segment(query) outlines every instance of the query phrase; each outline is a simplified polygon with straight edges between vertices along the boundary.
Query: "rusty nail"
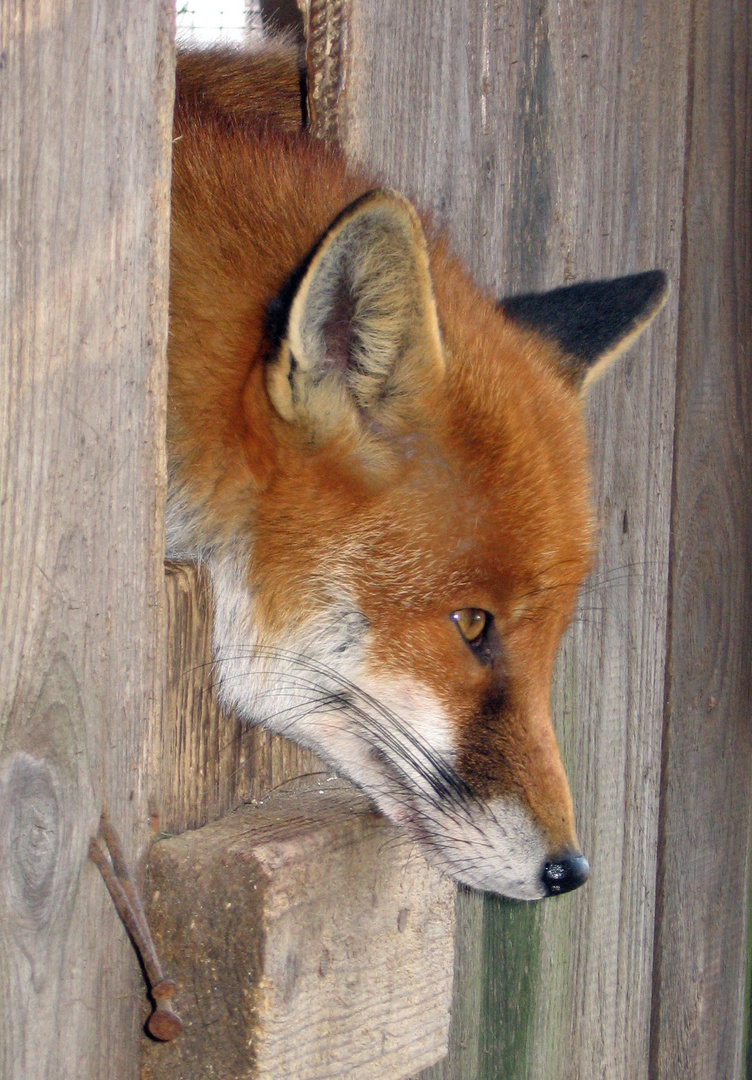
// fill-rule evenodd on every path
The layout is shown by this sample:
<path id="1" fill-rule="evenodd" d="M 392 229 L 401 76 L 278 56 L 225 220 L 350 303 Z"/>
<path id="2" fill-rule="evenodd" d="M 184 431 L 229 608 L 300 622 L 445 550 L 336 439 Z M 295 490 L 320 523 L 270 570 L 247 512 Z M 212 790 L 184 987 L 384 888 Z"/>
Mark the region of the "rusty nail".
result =
<path id="1" fill-rule="evenodd" d="M 146 973 L 155 1007 L 146 1025 L 150 1034 L 161 1041 L 170 1041 L 182 1032 L 182 1023 L 173 1010 L 171 999 L 176 990 L 176 984 L 171 980 L 165 979 L 139 894 L 126 862 L 123 846 L 119 836 L 106 815 L 102 813 L 99 833 L 106 845 L 111 859 L 105 856 L 96 838 L 91 839 L 89 845 L 89 856 L 100 871 L 120 917 L 140 956 Z"/>

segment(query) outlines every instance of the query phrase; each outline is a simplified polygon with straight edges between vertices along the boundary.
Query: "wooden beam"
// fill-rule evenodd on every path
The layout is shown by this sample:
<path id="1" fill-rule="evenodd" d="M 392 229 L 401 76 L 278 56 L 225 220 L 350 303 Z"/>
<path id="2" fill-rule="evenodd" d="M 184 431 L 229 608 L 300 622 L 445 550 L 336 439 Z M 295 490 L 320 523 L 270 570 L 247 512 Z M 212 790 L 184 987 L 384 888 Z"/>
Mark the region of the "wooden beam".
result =
<path id="1" fill-rule="evenodd" d="M 698 0 L 691 7 L 693 29 L 684 215 L 671 560 L 670 640 L 662 797 L 658 921 L 655 975 L 652 1075 L 656 1080 L 748 1077 L 745 1041 L 748 1019 L 750 860 L 752 841 L 752 450 L 752 84 L 750 80 L 750 5 Z"/>
<path id="2" fill-rule="evenodd" d="M 453 886 L 427 865 L 404 835 L 373 812 L 367 799 L 343 781 L 306 793 L 276 794 L 259 807 L 244 809 L 202 829 L 158 842 L 150 853 L 148 895 L 151 926 L 163 961 L 178 984 L 176 1000 L 186 1030 L 174 1043 L 144 1045 L 142 1080 L 202 1080 L 205 1076 L 313 1080 L 345 1075 L 356 1080 L 401 1080 L 446 1054 L 451 995 Z"/>
<path id="3" fill-rule="evenodd" d="M 143 743 L 147 717 L 157 703 L 164 645 L 161 630 L 163 469 L 172 20 L 170 4 L 134 0 L 25 3 L 9 0 L 0 6 L 0 185 L 3 211 L 0 226 L 0 792 L 0 1072 L 5 1080 L 128 1078 L 137 1072 L 139 971 L 135 956 L 87 850 L 105 803 L 134 860 L 148 836 Z"/>

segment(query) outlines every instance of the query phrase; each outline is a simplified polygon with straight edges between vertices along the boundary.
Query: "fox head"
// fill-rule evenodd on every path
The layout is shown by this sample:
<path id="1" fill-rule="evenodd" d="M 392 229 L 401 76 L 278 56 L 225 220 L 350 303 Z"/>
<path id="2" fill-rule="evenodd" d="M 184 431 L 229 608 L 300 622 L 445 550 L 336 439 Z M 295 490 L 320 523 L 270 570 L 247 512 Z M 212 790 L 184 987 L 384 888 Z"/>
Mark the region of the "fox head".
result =
<path id="1" fill-rule="evenodd" d="M 269 309 L 265 364 L 252 365 L 243 391 L 243 451 L 252 480 L 248 533 L 216 546 L 209 558 L 215 593 L 214 645 L 224 703 L 251 719 L 309 746 L 370 794 L 383 813 L 407 830 L 439 868 L 471 886 L 524 900 L 575 889 L 590 872 L 578 844 L 570 793 L 556 743 L 549 702 L 554 657 L 592 559 L 594 537 L 582 392 L 599 371 L 650 320 L 665 296 L 666 280 L 659 271 L 495 303 L 478 291 L 438 239 L 429 241 L 411 203 L 391 191 L 377 189 L 354 201 L 333 222 Z"/>

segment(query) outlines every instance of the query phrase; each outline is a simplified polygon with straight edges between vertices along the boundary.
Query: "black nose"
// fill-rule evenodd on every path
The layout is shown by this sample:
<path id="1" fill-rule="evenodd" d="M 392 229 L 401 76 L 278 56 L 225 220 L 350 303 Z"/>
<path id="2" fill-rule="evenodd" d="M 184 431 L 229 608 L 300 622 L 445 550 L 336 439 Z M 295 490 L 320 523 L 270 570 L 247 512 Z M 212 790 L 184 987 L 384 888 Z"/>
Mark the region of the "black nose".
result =
<path id="1" fill-rule="evenodd" d="M 563 853 L 546 863 L 542 875 L 542 881 L 548 895 L 556 895 L 574 890 L 583 884 L 589 878 L 590 868 L 586 858 L 580 854 Z"/>

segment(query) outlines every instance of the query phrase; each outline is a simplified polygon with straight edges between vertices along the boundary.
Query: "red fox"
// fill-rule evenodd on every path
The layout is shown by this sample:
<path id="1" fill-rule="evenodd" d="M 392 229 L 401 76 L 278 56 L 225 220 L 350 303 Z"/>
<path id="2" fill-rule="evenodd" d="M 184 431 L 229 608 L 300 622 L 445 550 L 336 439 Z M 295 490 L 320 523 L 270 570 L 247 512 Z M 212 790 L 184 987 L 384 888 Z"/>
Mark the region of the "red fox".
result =
<path id="1" fill-rule="evenodd" d="M 293 49 L 274 42 L 256 55 L 218 50 L 183 54 L 178 65 L 174 152 L 170 316 L 168 556 L 205 562 L 212 576 L 215 611 L 213 652 L 224 705 L 313 749 L 368 793 L 383 813 L 404 828 L 441 870 L 472 887 L 526 900 L 561 893 L 583 884 L 590 870 L 577 841 L 571 797 L 555 739 L 549 700 L 554 657 L 592 559 L 594 535 L 583 410 L 584 389 L 651 319 L 666 297 L 666 276 L 657 271 L 496 302 L 478 289 L 439 231 L 406 200 L 312 140 L 302 126 L 300 69 Z"/>

